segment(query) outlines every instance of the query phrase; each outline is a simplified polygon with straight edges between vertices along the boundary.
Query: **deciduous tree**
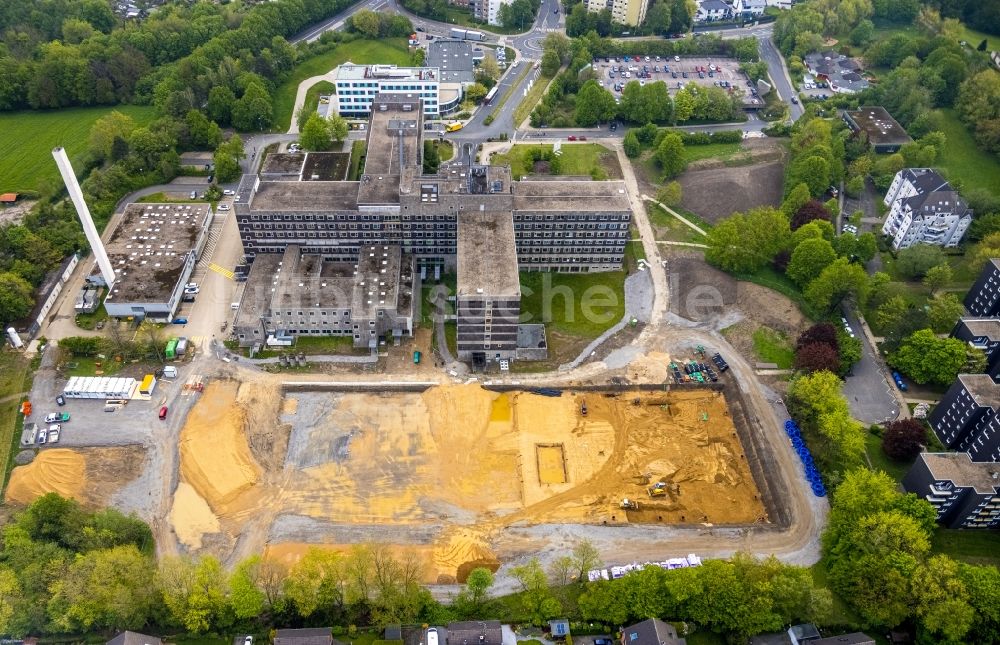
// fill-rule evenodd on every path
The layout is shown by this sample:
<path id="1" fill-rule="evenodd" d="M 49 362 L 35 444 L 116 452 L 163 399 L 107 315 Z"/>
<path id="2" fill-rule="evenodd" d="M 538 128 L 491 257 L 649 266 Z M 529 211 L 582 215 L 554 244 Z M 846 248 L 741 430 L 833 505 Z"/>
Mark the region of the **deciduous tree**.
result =
<path id="1" fill-rule="evenodd" d="M 796 247 L 792 253 L 790 262 L 786 271 L 787 275 L 801 287 L 805 287 L 836 259 L 837 255 L 832 246 L 826 239 L 806 239 Z"/>
<path id="2" fill-rule="evenodd" d="M 846 258 L 838 258 L 824 269 L 817 278 L 810 282 L 804 294 L 808 302 L 821 311 L 828 311 L 845 298 L 853 298 L 860 302 L 864 300 L 867 293 L 868 283 L 868 277 L 863 267 L 857 264 L 850 263 Z"/>
<path id="3" fill-rule="evenodd" d="M 928 302 L 927 316 L 933 330 L 938 333 L 946 333 L 952 330 L 964 311 L 964 307 L 955 294 L 949 293 L 934 295 Z"/>
<path id="4" fill-rule="evenodd" d="M 545 572 L 537 558 L 533 558 L 527 564 L 511 567 L 510 575 L 517 581 L 521 592 L 521 599 L 522 609 L 531 620 L 532 624 L 541 625 L 544 621 L 554 617 L 561 611 L 561 606 L 551 592 Z"/>
<path id="5" fill-rule="evenodd" d="M 964 341 L 951 338 L 938 338 L 929 328 L 915 332 L 905 339 L 897 352 L 891 356 L 891 363 L 919 384 L 933 383 L 940 385 L 948 385 L 954 380 L 966 362 L 966 350 Z"/>
<path id="6" fill-rule="evenodd" d="M 785 248 L 790 235 L 787 218 L 779 211 L 772 208 L 765 207 L 752 210 L 745 214 L 737 213 L 721 221 L 708 232 L 706 259 L 711 263 L 731 273 L 741 274 L 753 272 L 768 264 L 779 251 Z"/>
<path id="7" fill-rule="evenodd" d="M 33 287 L 19 275 L 10 272 L 0 273 L 0 320 L 6 324 L 22 318 L 29 313 L 33 304 Z"/>
<path id="8" fill-rule="evenodd" d="M 679 135 L 671 132 L 663 136 L 656 150 L 656 159 L 663 170 L 666 177 L 671 178 L 675 177 L 685 170 L 687 163 L 683 141 Z"/>
<path id="9" fill-rule="evenodd" d="M 836 374 L 840 372 L 841 367 L 837 350 L 823 343 L 812 343 L 797 348 L 795 354 L 795 369 L 809 373 L 826 370 Z"/>
<path id="10" fill-rule="evenodd" d="M 882 448 L 886 455 L 898 461 L 912 461 L 920 452 L 927 442 L 927 430 L 919 420 L 907 418 L 886 423 L 882 436 Z"/>
<path id="11" fill-rule="evenodd" d="M 317 112 L 313 112 L 308 116 L 300 133 L 299 141 L 303 148 L 308 151 L 324 151 L 330 148 L 332 141 L 329 125 L 326 119 L 321 116 Z"/>

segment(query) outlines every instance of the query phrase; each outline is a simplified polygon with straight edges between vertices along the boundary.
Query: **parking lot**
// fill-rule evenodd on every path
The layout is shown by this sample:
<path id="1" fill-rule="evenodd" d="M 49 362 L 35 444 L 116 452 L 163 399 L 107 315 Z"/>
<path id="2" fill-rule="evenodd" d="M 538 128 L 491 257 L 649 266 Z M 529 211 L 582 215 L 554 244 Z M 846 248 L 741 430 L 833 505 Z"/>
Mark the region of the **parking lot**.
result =
<path id="1" fill-rule="evenodd" d="M 635 79 L 642 85 L 648 82 L 664 81 L 672 95 L 682 87 L 690 83 L 707 87 L 719 87 L 738 96 L 750 105 L 762 105 L 750 80 L 739 68 L 739 64 L 735 59 L 723 57 L 701 57 L 622 56 L 595 59 L 592 68 L 596 71 L 599 81 L 618 98 L 625 84 Z"/>

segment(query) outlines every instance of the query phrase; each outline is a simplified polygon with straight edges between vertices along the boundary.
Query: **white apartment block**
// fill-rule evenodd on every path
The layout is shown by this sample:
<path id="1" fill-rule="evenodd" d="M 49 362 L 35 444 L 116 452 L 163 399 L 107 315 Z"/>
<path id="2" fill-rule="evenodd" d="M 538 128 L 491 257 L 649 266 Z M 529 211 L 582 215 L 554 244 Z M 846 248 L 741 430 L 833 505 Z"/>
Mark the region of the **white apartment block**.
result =
<path id="1" fill-rule="evenodd" d="M 587 11 L 598 12 L 608 8 L 611 12 L 613 22 L 630 26 L 638 26 L 644 21 L 647 7 L 647 0 L 586 0 Z"/>
<path id="2" fill-rule="evenodd" d="M 424 113 L 425 117 L 436 118 L 440 115 L 440 76 L 438 68 L 418 67 L 398 67 L 394 65 L 358 65 L 348 62 L 341 65 L 334 70 L 334 81 L 336 88 L 336 109 L 341 116 L 360 116 L 370 114 L 373 99 L 380 94 L 406 94 L 423 99 Z"/>
<path id="3" fill-rule="evenodd" d="M 972 220 L 972 211 L 945 179 L 932 169 L 922 168 L 903 169 L 896 175 L 883 201 L 890 210 L 882 229 L 883 234 L 891 238 L 893 248 L 899 250 L 921 243 L 953 248 L 959 244 Z"/>
<path id="4" fill-rule="evenodd" d="M 736 17 L 746 20 L 752 17 L 758 17 L 762 15 L 767 5 L 766 0 L 735 0 L 733 6 L 733 12 Z"/>

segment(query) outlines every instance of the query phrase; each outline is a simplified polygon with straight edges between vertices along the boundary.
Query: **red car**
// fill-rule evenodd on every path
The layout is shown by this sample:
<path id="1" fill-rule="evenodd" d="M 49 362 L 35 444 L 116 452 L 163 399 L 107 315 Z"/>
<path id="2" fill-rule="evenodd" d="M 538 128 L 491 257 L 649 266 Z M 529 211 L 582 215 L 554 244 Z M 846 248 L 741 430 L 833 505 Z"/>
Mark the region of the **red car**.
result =
<path id="1" fill-rule="evenodd" d="M 168 408 L 167 406 L 164 406 L 160 408 L 159 413 L 159 419 L 164 420 L 165 420 L 166 416 L 167 416 Z"/>
<path id="2" fill-rule="evenodd" d="M 578 138 L 574 135 L 570 135 L 569 137 L 568 135 L 568 141 L 576 141 L 577 139 Z"/>

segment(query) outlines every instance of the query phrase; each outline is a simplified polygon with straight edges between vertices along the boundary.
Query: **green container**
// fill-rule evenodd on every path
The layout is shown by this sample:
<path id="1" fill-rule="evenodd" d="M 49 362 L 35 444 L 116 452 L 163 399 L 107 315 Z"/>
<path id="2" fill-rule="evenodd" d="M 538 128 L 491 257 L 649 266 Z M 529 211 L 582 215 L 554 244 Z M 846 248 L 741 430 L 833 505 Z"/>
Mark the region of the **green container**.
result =
<path id="1" fill-rule="evenodd" d="M 414 364 L 419 364 L 421 359 L 422 355 L 420 351 L 414 351 L 413 356 L 413 360 Z"/>

